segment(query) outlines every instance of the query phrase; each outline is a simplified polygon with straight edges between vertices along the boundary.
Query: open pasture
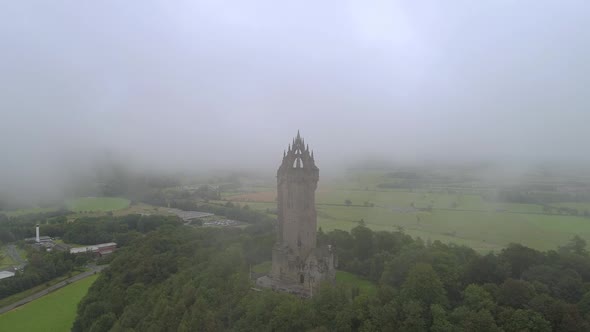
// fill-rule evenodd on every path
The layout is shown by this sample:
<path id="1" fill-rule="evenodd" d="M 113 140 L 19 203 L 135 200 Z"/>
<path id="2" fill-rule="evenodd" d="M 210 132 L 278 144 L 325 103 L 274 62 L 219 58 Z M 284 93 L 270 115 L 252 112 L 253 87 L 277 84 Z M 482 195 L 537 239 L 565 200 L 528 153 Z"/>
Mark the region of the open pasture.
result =
<path id="1" fill-rule="evenodd" d="M 412 236 L 432 241 L 439 240 L 443 242 L 466 245 L 482 252 L 501 249 L 510 243 L 520 243 L 541 250 L 549 250 L 565 244 L 574 236 L 578 235 L 590 241 L 590 219 L 579 216 L 553 215 L 543 214 L 543 206 L 536 204 L 500 203 L 486 200 L 472 190 L 467 191 L 449 190 L 393 190 L 360 188 L 358 184 L 355 189 L 351 182 L 346 185 L 321 186 L 316 193 L 316 204 L 319 226 L 325 231 L 336 229 L 350 230 L 359 224 L 361 218 L 372 230 L 385 230 L 389 231 L 402 230 Z M 261 210 L 276 209 L 276 204 L 272 202 L 241 201 L 239 196 L 233 196 L 231 200 L 242 205 L 248 204 L 251 208 Z M 560 203 L 559 205 L 580 208 L 590 207 L 587 203 Z M 374 183 L 378 181 L 377 175 L 370 174 L 369 179 Z M 345 200 L 351 200 L 352 206 L 345 206 Z M 262 197 L 252 194 L 247 198 Z"/>
<path id="2" fill-rule="evenodd" d="M 82 198 L 78 198 L 66 200 L 66 206 L 71 210 L 75 212 L 88 211 L 96 211 L 103 212 L 114 211 L 124 209 L 128 207 L 130 203 L 129 199 L 114 197 L 84 197 Z"/>
<path id="3" fill-rule="evenodd" d="M 520 243 L 534 248 L 543 250 L 554 249 L 568 242 L 573 236 L 578 235 L 590 241 L 590 223 L 587 218 L 568 216 L 502 212 L 465 211 L 455 210 L 439 210 L 435 209 L 431 212 L 418 211 L 414 212 L 400 212 L 395 210 L 378 207 L 334 206 L 318 206 L 318 225 L 325 231 L 336 229 L 351 230 L 362 219 L 366 225 L 374 230 L 384 230 L 391 231 L 403 229 L 408 235 L 418 236 L 425 240 L 448 242 L 467 245 L 479 251 L 486 251 L 500 249 L 510 243 Z"/>
<path id="4" fill-rule="evenodd" d="M 77 306 L 80 301 L 85 295 L 92 284 L 99 275 L 94 275 L 87 278 L 80 280 L 23 306 L 4 314 L 0 315 L 0 326 L 2 331 L 54 332 L 61 332 L 70 330 L 75 319 Z"/>
<path id="5" fill-rule="evenodd" d="M 277 197 L 276 191 L 259 191 L 261 192 L 244 193 L 235 195 L 227 196 L 226 199 L 230 201 L 253 202 L 275 202 Z"/>

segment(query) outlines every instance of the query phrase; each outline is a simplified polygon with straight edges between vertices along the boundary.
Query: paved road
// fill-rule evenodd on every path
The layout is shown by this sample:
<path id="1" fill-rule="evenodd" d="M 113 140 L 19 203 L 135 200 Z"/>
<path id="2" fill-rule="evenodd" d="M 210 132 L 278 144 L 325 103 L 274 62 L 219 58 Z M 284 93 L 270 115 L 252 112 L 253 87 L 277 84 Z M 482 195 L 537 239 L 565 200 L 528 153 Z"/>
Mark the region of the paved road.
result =
<path id="1" fill-rule="evenodd" d="M 101 266 L 94 266 L 88 271 L 81 273 L 66 280 L 58 283 L 46 289 L 29 296 L 25 298 L 10 305 L 0 308 L 0 315 L 32 301 L 50 293 L 73 282 L 80 280 L 99 272 L 108 266 L 106 264 Z"/>

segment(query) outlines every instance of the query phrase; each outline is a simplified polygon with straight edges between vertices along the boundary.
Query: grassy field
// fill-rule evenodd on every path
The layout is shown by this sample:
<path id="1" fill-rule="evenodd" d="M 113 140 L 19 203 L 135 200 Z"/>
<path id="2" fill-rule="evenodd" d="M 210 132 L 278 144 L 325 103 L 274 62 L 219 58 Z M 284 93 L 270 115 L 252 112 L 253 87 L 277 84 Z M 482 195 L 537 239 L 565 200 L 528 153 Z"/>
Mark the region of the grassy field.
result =
<path id="1" fill-rule="evenodd" d="M 337 229 L 349 230 L 358 225 L 361 218 L 372 230 L 401 230 L 414 237 L 419 237 L 426 241 L 439 240 L 448 243 L 466 245 L 482 252 L 499 250 L 510 243 L 520 243 L 541 250 L 549 250 L 565 244 L 574 236 L 578 235 L 590 242 L 590 219 L 579 216 L 551 214 L 544 214 L 543 206 L 539 204 L 527 204 L 495 202 L 484 198 L 494 192 L 494 187 L 487 183 L 470 180 L 448 180 L 444 184 L 435 179 L 424 188 L 414 189 L 385 189 L 377 186 L 381 183 L 394 183 L 400 180 L 376 171 L 348 175 L 342 178 L 321 183 L 316 193 L 316 206 L 319 226 L 325 231 Z M 263 192 L 237 195 L 226 195 L 226 199 L 261 211 L 276 210 L 276 204 L 273 200 L 276 192 L 267 188 Z M 590 203 L 575 203 L 564 202 L 551 205 L 574 208 L 579 211 L 590 210 Z M 345 206 L 345 200 L 351 200 L 352 206 Z"/>
<path id="2" fill-rule="evenodd" d="M 76 212 L 85 211 L 99 211 L 103 212 L 120 210 L 129 207 L 130 201 L 124 198 L 110 197 L 86 197 L 82 198 L 71 199 L 66 201 L 66 206 L 71 210 Z"/>
<path id="3" fill-rule="evenodd" d="M 54 285 L 80 273 L 85 272 L 82 270 L 74 270 L 71 275 L 60 276 L 40 285 L 2 299 L 0 301 L 0 307 L 6 306 L 23 299 L 29 296 L 38 292 L 46 289 Z"/>
<path id="4" fill-rule="evenodd" d="M 435 209 L 431 212 L 400 212 L 395 210 L 378 207 L 364 207 L 318 206 L 318 224 L 325 231 L 336 229 L 349 230 L 358 225 L 358 221 L 363 219 L 366 225 L 375 230 L 397 230 L 401 228 L 407 233 L 413 236 L 419 236 L 424 240 L 451 242 L 467 245 L 477 250 L 484 251 L 499 249 L 512 242 L 525 244 L 534 248 L 545 250 L 552 249 L 564 244 L 576 234 L 590 240 L 590 222 L 587 218 L 568 216 L 505 212 L 439 210 Z"/>
<path id="5" fill-rule="evenodd" d="M 21 307 L 0 316 L 0 330 L 4 331 L 53 332 L 58 332 L 69 331 L 75 318 L 77 306 L 80 301 L 86 293 L 88 289 L 99 275 L 94 275 L 74 283 Z"/>
<path id="6" fill-rule="evenodd" d="M 269 273 L 271 270 L 272 263 L 271 261 L 267 261 L 256 265 L 254 265 L 251 267 L 251 271 L 255 273 Z"/>
<path id="7" fill-rule="evenodd" d="M 342 285 L 346 287 L 358 287 L 360 291 L 360 294 L 370 295 L 371 296 L 376 294 L 377 288 L 375 284 L 368 280 L 359 277 L 353 274 L 343 271 L 336 271 L 336 282 L 338 285 Z"/>
<path id="8" fill-rule="evenodd" d="M 112 212 L 116 215 L 139 214 L 168 214 L 163 210 L 166 208 L 159 208 L 147 204 L 139 203 L 131 205 L 129 200 L 124 198 L 110 197 L 82 197 L 65 200 L 65 205 L 69 210 L 86 215 L 91 214 L 102 215 L 106 212 Z M 49 212 L 57 211 L 60 207 L 56 206 L 55 207 L 43 208 L 32 208 L 8 211 L 0 211 L 10 217 Z"/>

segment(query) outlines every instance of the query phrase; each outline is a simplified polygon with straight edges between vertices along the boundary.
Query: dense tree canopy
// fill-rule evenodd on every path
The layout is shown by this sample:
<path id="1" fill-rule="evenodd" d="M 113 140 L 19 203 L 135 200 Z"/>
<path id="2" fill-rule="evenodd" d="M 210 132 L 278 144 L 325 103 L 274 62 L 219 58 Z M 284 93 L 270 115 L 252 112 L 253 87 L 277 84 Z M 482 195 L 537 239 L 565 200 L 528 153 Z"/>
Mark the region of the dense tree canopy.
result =
<path id="1" fill-rule="evenodd" d="M 350 232 L 341 231 L 319 232 L 318 242 L 333 245 L 338 255 L 340 269 L 365 277 L 379 285 L 375 295 L 337 285 L 326 284 L 312 299 L 301 299 L 294 296 L 265 290 L 255 291 L 248 275 L 248 266 L 268 260 L 274 237 L 271 228 L 249 227 L 245 229 L 212 229 L 177 226 L 162 228 L 136 240 L 118 253 L 111 265 L 96 282 L 80 305 L 73 331 L 215 331 L 224 330 L 247 331 L 562 331 L 583 331 L 589 329 L 590 309 L 589 258 L 583 241 L 578 238 L 555 251 L 541 252 L 519 245 L 511 245 L 497 254 L 481 255 L 469 248 L 435 242 L 426 244 L 401 232 L 374 232 L 361 224 Z"/>

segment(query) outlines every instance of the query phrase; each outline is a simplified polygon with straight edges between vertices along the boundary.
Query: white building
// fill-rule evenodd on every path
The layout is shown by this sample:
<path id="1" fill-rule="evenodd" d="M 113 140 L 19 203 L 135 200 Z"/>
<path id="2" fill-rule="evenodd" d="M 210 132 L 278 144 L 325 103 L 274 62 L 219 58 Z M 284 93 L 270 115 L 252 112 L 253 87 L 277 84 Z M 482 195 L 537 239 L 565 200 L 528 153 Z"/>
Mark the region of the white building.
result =
<path id="1" fill-rule="evenodd" d="M 71 254 L 87 253 L 98 253 L 101 255 L 109 254 L 113 252 L 116 248 L 117 244 L 113 242 L 109 243 L 106 243 L 88 246 L 85 247 L 71 248 L 70 251 Z"/>

